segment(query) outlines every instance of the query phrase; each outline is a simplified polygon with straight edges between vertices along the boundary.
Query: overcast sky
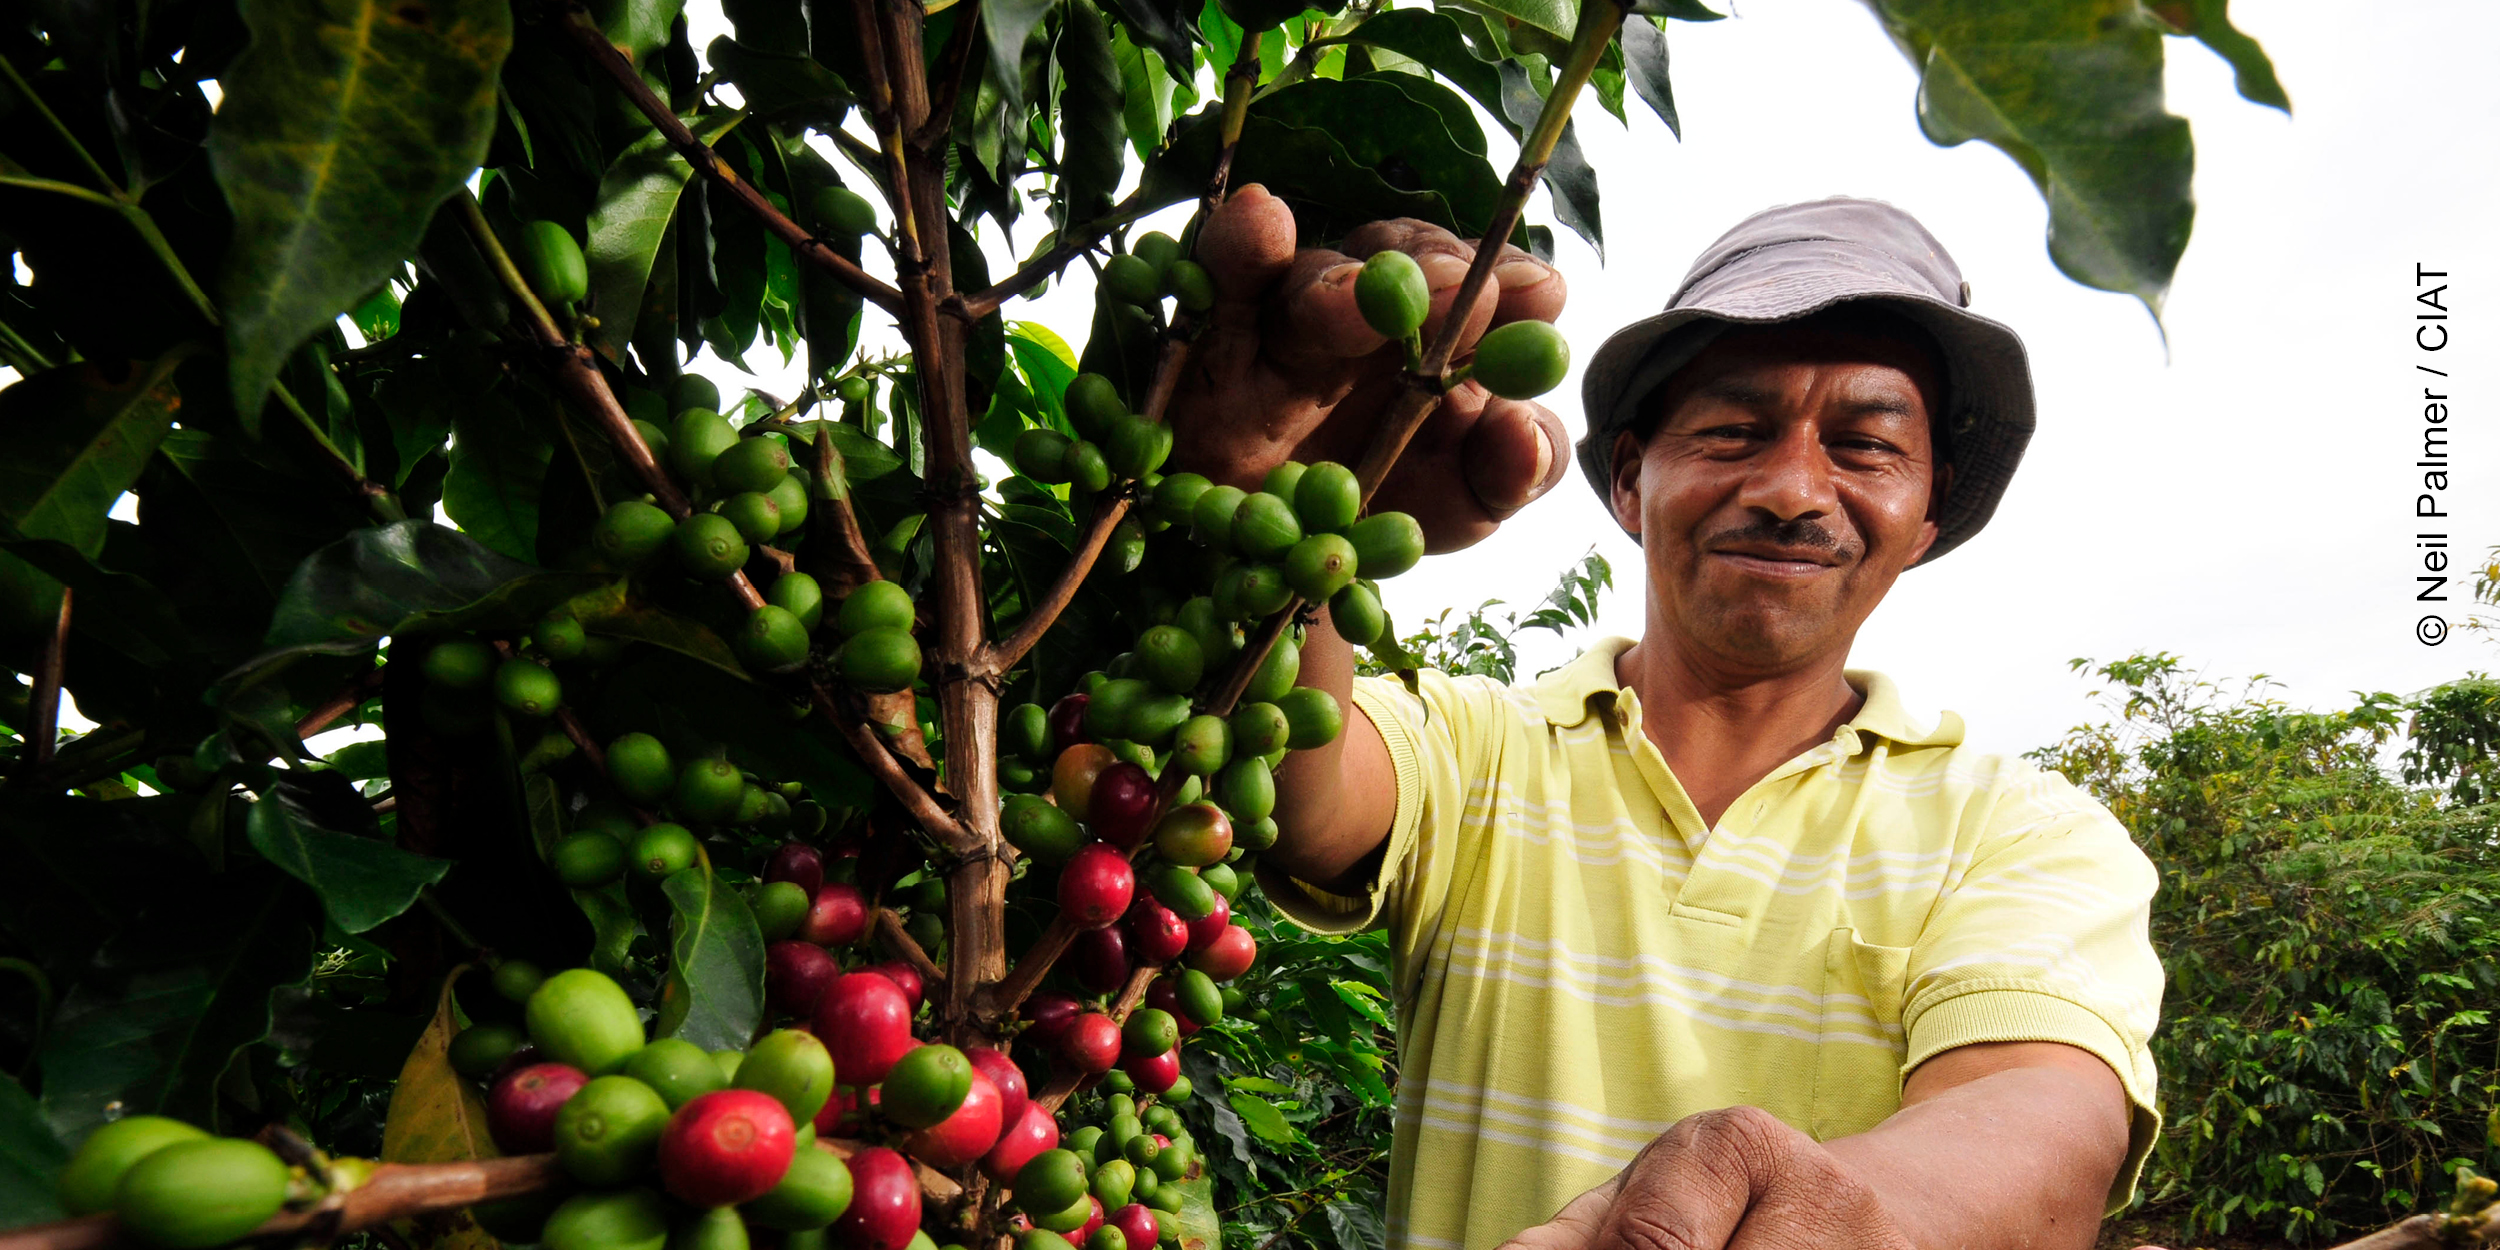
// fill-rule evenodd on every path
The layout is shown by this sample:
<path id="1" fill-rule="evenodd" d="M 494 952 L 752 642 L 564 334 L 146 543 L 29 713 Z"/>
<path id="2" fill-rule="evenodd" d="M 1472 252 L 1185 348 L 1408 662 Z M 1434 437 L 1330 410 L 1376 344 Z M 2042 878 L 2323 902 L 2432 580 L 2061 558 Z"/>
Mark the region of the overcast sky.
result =
<path id="1" fill-rule="evenodd" d="M 1674 23 L 1668 31 L 1683 143 L 1635 103 L 1629 130 L 1584 101 L 1578 130 L 1603 187 L 1608 262 L 1558 229 L 1572 300 L 1561 322 L 1584 360 L 1612 329 L 1656 310 L 1698 251 L 1748 212 L 1841 193 L 1887 199 L 1913 212 L 1949 247 L 1973 285 L 1975 310 L 2013 325 L 2028 341 L 2040 402 L 2039 433 L 1991 527 L 1945 559 L 1906 575 L 1860 636 L 1851 662 L 1891 673 L 1917 709 L 1962 712 L 1976 742 L 2022 751 L 2102 714 L 2066 661 L 2168 649 L 2218 679 L 2270 674 L 2292 704 L 2326 708 L 2357 690 L 2414 691 L 2500 662 L 2492 643 L 2461 631 L 2437 648 L 2418 644 L 2416 521 L 2422 374 L 2414 372 L 2414 265 L 2452 271 L 2453 344 L 2431 361 L 2454 374 L 2452 519 L 2440 526 L 2469 559 L 2500 541 L 2500 425 L 2492 416 L 2495 265 L 2490 206 L 2500 201 L 2499 5 L 2463 0 L 2354 8 L 2308 0 L 2239 0 L 2232 16 L 2268 48 L 2295 106 L 2292 118 L 2238 99 L 2227 67 L 2196 42 L 2168 40 L 2170 107 L 2194 122 L 2197 226 L 2166 308 L 2169 348 L 2136 300 L 2077 287 L 2048 262 L 2041 197 L 2009 159 L 1980 143 L 1939 150 L 1921 137 L 1913 114 L 1916 74 L 1852 0 L 1756 0 L 1720 24 Z M 1388 586 L 1398 622 L 1494 596 L 1532 605 L 1567 560 L 1594 546 L 1613 562 L 1619 581 L 1600 626 L 1636 637 L 1642 624 L 1639 553 L 1574 477 L 1463 559 L 1434 559 Z M 1019 313 L 1078 338 L 1089 317 L 1081 276 Z M 1578 437 L 1577 370 L 1551 399 Z M 692 8 L 697 46 L 725 28 L 708 0 Z M 1577 641 L 1531 647 L 1532 669 L 1567 660 Z M 775 368 L 760 379 L 786 397 L 796 378 Z M 2448 617 L 2465 614 L 2464 588 L 2452 583 Z"/>

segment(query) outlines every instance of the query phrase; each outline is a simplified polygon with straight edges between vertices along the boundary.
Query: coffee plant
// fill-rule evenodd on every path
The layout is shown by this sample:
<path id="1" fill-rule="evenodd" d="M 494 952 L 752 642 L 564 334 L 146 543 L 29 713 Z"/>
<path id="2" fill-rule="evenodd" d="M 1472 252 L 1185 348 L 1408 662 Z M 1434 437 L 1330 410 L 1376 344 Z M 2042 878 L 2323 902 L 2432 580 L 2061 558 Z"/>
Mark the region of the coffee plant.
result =
<path id="1" fill-rule="evenodd" d="M 732 0 L 733 33 L 695 49 L 675 0 L 34 0 L 0 32 L 0 360 L 16 377 L 0 394 L 1 765 L 0 1214 L 0 1246 L 221 1245 L 249 1234 L 432 1246 L 909 1248 L 1214 1246 L 1225 1232 L 1377 1243 L 1376 1149 L 1392 1078 L 1385 951 L 1283 929 L 1253 884 L 1284 755 L 1332 742 L 1349 710 L 1297 679 L 1302 633 L 1321 613 L 1390 672 L 1413 667 L 1377 586 L 1424 558 L 1425 528 L 1374 496 L 1444 395 L 1460 385 L 1525 399 L 1563 379 L 1568 348 L 1542 321 L 1462 336 L 1500 250 L 1483 246 L 1445 306 L 1405 254 L 1370 257 L 1356 294 L 1398 383 L 1367 443 L 1244 475 L 1172 457 L 1171 398 L 1224 294 L 1201 258 L 1210 213 L 1253 181 L 1285 202 L 1308 243 L 1395 215 L 1549 252 L 1522 214 L 1538 186 L 1567 228 L 1602 243 L 1596 184 L 1570 124 L 1584 88 L 1621 120 L 1627 91 L 1675 126 L 1662 22 L 1718 18 L 1696 0 L 1336 5 L 1155 0 Z M 1938 85 L 1919 99 L 1929 134 L 2003 147 L 2046 189 L 2058 263 L 2080 281 L 2157 303 L 2188 232 L 2186 125 L 2160 107 L 2164 35 L 2193 36 L 2232 62 L 2249 99 L 2282 105 L 2271 70 L 2222 5 L 1877 0 L 1882 26 Z M 1095 279 L 1083 349 L 1007 310 L 1072 273 Z M 724 394 L 689 362 L 805 359 L 799 394 Z M 1602 563 L 1526 625 L 1586 622 Z M 983 246 L 1037 215 L 1041 237 L 1003 277 Z M 1497 176 L 1478 116 L 1505 129 L 1520 159 Z M 904 351 L 861 351 L 867 318 L 890 322 Z M 1150 212 L 1196 203 L 1172 232 L 1137 228 Z M 340 725 L 367 732 L 323 753 L 306 741 Z M 60 732 L 64 692 L 97 726 Z"/>

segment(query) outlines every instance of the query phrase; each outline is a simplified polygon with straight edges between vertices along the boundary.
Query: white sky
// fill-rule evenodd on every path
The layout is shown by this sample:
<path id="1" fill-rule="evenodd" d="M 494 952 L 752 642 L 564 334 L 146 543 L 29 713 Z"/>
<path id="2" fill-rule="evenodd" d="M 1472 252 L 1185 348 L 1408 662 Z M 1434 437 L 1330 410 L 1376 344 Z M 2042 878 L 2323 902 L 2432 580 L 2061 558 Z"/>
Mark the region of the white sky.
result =
<path id="1" fill-rule="evenodd" d="M 2233 18 L 2268 47 L 2296 109 L 2291 119 L 2236 98 L 2227 66 L 2195 42 L 2168 40 L 2170 106 L 2195 124 L 2197 227 L 2166 307 L 2169 351 L 2135 300 L 2073 285 L 2046 258 L 2042 199 L 2008 158 L 1978 143 L 1946 151 L 1924 141 L 1913 117 L 1916 76 L 1860 5 L 1843 0 L 1746 3 L 1734 20 L 1668 30 L 1683 144 L 1634 101 L 1628 131 L 1587 101 L 1577 120 L 1604 195 L 1609 263 L 1559 229 L 1559 259 L 1574 293 L 1561 323 L 1584 359 L 1612 329 L 1656 310 L 1697 252 L 1742 216 L 1768 205 L 1843 193 L 1887 199 L 1915 213 L 1952 251 L 1974 287 L 1974 308 L 2021 331 L 2031 350 L 2041 421 L 2026 462 L 1989 530 L 1945 559 L 1905 576 L 1862 633 L 1851 662 L 1896 676 L 1915 708 L 1961 711 L 1977 743 L 2026 750 L 2103 714 L 2065 662 L 2166 649 L 2221 679 L 2271 674 L 2294 705 L 2330 707 L 2355 690 L 2412 691 L 2495 664 L 2492 644 L 2462 630 L 2436 649 L 2416 643 L 2414 508 L 2421 432 L 2412 299 L 2414 263 L 2451 270 L 2452 346 L 2428 360 L 2454 374 L 2452 519 L 2443 526 L 2469 561 L 2500 540 L 2500 423 L 2492 417 L 2494 244 L 2478 222 L 2500 198 L 2500 81 L 2487 70 L 2500 45 L 2500 7 L 2465 0 L 2353 8 L 2310 0 L 2239 0 Z M 1594 545 L 1618 573 L 1600 627 L 1636 636 L 1642 624 L 1639 555 L 1574 476 L 1463 559 L 1432 560 L 1387 587 L 1399 623 L 1497 596 L 1524 610 L 1543 595 L 1564 563 Z M 1080 339 L 1091 307 L 1081 268 L 1047 298 L 1009 312 Z M 791 395 L 798 379 L 759 351 L 753 380 L 707 358 L 702 372 Z M 713 0 L 690 6 L 697 46 L 725 30 Z M 1550 399 L 1578 436 L 1577 370 Z M 1576 645 L 1533 645 L 1529 669 L 1562 663 Z"/>

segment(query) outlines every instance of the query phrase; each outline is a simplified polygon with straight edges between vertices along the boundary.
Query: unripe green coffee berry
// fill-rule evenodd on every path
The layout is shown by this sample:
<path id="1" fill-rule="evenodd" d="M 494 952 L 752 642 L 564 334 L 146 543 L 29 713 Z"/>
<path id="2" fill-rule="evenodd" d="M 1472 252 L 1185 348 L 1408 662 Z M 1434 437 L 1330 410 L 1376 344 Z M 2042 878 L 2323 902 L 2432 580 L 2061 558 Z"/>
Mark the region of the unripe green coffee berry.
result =
<path id="1" fill-rule="evenodd" d="M 1429 314 L 1431 295 L 1428 280 L 1416 259 L 1403 252 L 1391 250 L 1372 254 L 1354 283 L 1357 306 L 1369 327 L 1393 341 L 1400 341 L 1419 330 Z"/>

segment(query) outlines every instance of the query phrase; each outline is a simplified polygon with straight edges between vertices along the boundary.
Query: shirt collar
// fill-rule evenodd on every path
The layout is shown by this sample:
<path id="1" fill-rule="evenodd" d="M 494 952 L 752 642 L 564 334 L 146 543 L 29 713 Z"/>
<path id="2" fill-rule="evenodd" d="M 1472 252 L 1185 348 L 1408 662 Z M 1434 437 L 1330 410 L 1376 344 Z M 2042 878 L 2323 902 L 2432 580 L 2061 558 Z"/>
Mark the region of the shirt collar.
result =
<path id="1" fill-rule="evenodd" d="M 1844 678 L 1865 696 L 1860 710 L 1834 733 L 1845 754 L 1853 755 L 1866 748 L 1862 735 L 1873 734 L 1903 746 L 1954 746 L 1964 741 L 1964 722 L 1955 712 L 1943 712 L 1933 727 L 1923 727 L 1911 717 L 1892 678 L 1872 670 L 1847 669 Z M 1621 689 L 1616 677 L 1616 661 L 1635 641 L 1621 636 L 1600 639 L 1578 658 L 1536 680 L 1532 689 L 1541 713 L 1556 727 L 1569 728 L 1581 724 L 1591 713 L 1591 701 L 1602 698 L 1610 704 Z"/>

